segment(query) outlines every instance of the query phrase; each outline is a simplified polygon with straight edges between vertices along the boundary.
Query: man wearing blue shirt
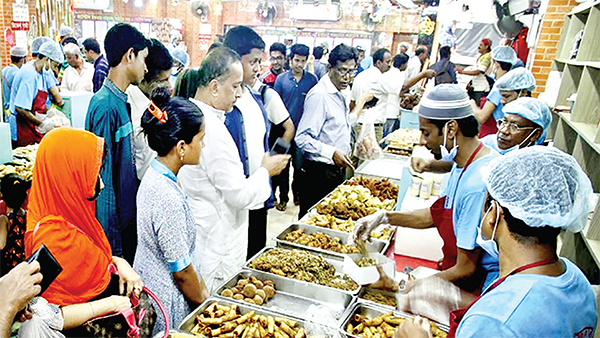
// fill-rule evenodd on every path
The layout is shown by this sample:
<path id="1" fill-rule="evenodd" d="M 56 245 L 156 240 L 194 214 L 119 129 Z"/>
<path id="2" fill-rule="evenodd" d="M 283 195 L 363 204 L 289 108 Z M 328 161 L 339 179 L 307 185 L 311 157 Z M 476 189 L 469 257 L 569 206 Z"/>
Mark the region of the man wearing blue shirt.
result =
<path id="1" fill-rule="evenodd" d="M 98 92 L 101 88 L 108 73 L 109 69 L 108 62 L 106 58 L 101 52 L 100 46 L 98 42 L 95 38 L 89 38 L 83 41 L 84 54 L 89 62 L 93 62 L 95 71 L 93 77 L 93 89 L 94 93 Z"/>
<path id="2" fill-rule="evenodd" d="M 138 185 L 134 160 L 133 137 L 133 129 L 125 91 L 130 84 L 138 85 L 143 79 L 146 71 L 145 59 L 147 55 L 149 43 L 138 30 L 127 24 L 117 24 L 108 31 L 104 43 L 110 70 L 102 88 L 93 96 L 90 102 L 85 123 L 86 129 L 105 139 L 105 157 L 100 173 L 105 187 L 97 199 L 97 207 L 96 214 L 106 233 L 114 255 L 124 257 L 132 263 L 136 245 L 136 196 Z"/>
<path id="3" fill-rule="evenodd" d="M 345 173 L 345 168 L 353 168 L 352 162 L 349 156 L 351 149 L 350 145 L 351 129 L 346 99 L 341 91 L 347 88 L 356 71 L 358 56 L 356 49 L 341 43 L 331 51 L 328 60 L 328 75 L 324 76 L 307 94 L 304 105 L 304 112 L 299 122 L 295 141 L 299 149 L 304 152 L 304 159 L 302 165 L 302 183 L 300 189 L 300 210 L 299 217 L 301 217 L 315 204 L 344 181 Z"/>
<path id="4" fill-rule="evenodd" d="M 2 81 L 3 89 L 2 87 L 3 98 L 4 110 L 8 110 L 9 108 L 10 95 L 12 83 L 17 72 L 24 64 L 26 60 L 27 54 L 27 48 L 20 46 L 15 46 L 11 48 L 10 53 L 11 62 L 9 66 L 2 68 Z"/>
<path id="5" fill-rule="evenodd" d="M 285 105 L 296 128 L 297 128 L 304 111 L 304 102 L 307 94 L 318 82 L 317 78 L 312 74 L 304 70 L 305 65 L 309 54 L 309 47 L 302 44 L 296 44 L 291 47 L 290 70 L 278 76 L 275 82 L 275 89 L 281 97 Z M 289 188 L 289 166 L 280 175 L 273 177 L 273 189 L 280 188 L 280 200 L 278 209 L 284 211 L 288 202 Z M 289 153 L 293 156 L 294 174 L 292 189 L 295 204 L 299 205 L 299 182 L 300 166 L 295 143 L 293 143 Z M 271 133 L 270 141 L 274 142 L 276 138 L 281 136 L 282 130 L 276 126 L 273 126 Z"/>
<path id="6" fill-rule="evenodd" d="M 381 211 L 358 220 L 355 226 L 355 237 L 366 239 L 374 228 L 380 224 L 387 223 L 394 225 L 422 229 L 435 226 L 443 239 L 444 244 L 442 250 L 444 257 L 439 266 L 441 272 L 436 275 L 470 291 L 480 289 L 482 280 L 485 280 L 484 287 L 490 284 L 498 275 L 498 260 L 483 251 L 476 243 L 477 231 L 486 194 L 485 185 L 481 177 L 480 169 L 499 154 L 484 146 L 477 137 L 479 126 L 475 118 L 467 94 L 456 84 L 440 84 L 421 100 L 419 112 L 421 143 L 437 156 L 454 163 L 446 186 L 440 197 L 430 208 L 403 212 L 393 212 Z M 486 270 L 485 276 L 476 275 L 479 264 Z"/>

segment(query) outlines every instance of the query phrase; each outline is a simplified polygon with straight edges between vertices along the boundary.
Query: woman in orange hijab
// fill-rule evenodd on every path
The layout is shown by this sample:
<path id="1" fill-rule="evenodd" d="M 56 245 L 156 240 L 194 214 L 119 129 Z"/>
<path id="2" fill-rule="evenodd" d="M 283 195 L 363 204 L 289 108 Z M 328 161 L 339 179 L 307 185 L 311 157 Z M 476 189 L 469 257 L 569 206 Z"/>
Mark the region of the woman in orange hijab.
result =
<path id="1" fill-rule="evenodd" d="M 121 311 L 131 306 L 128 297 L 134 289 L 141 291 L 143 285 L 140 278 L 124 259 L 112 256 L 111 248 L 101 225 L 95 217 L 95 199 L 100 192 L 102 183 L 99 174 L 102 163 L 104 147 L 104 140 L 89 132 L 70 128 L 57 128 L 45 135 L 38 149 L 29 199 L 29 211 L 25 236 L 25 250 L 28 257 L 44 243 L 62 267 L 64 269 L 41 296 L 50 303 L 60 307 L 64 318 L 64 330 L 80 326 L 88 320 L 109 313 Z M 111 271 L 118 271 L 119 277 L 114 276 L 111 284 Z M 110 296 L 119 293 L 127 296 Z"/>

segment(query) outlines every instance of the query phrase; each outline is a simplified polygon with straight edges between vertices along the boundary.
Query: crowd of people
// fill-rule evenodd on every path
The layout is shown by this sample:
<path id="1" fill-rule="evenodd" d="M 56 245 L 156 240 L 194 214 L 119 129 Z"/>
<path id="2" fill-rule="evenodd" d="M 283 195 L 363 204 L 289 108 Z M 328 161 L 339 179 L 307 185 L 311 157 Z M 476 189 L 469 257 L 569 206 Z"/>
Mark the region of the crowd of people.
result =
<path id="1" fill-rule="evenodd" d="M 411 58 L 404 43 L 398 55 L 379 47 L 366 61 L 364 50 L 343 44 L 310 48 L 305 45 L 275 43 L 268 48 L 269 69 L 261 75 L 265 43 L 258 33 L 245 25 L 229 29 L 222 42 L 214 43 L 198 68 L 189 68 L 189 55 L 181 49 L 147 38 L 129 24 L 115 24 L 108 32 L 102 46 L 93 38 L 84 39 L 81 49 L 69 29 L 61 30 L 61 44 L 40 36 L 30 47 L 35 60 L 26 63 L 27 49 L 11 48 L 11 66 L 3 70 L 4 90 L 15 147 L 39 142 L 32 183 L 12 174 L 3 178 L 0 187 L 9 215 L 0 217 L 0 246 L 2 257 L 0 336 L 7 337 L 13 320 L 23 320 L 19 335 L 26 337 L 39 324 L 67 336 L 86 336 L 88 320 L 132 307 L 128 297 L 141 294 L 144 285 L 156 293 L 169 317 L 158 315 L 153 333 L 166 329 L 166 321 L 177 324 L 266 245 L 268 209 L 286 210 L 291 186 L 293 203 L 300 206 L 299 217 L 345 180 L 359 162 L 351 155 L 355 137 L 366 124 L 373 124 L 378 141 L 399 127 L 401 96 L 433 78 L 436 86 L 425 94 L 418 107 L 421 143 L 435 155 L 435 160 L 412 158 L 411 165 L 415 172 L 450 172 L 442 197 L 429 208 L 405 212 L 379 211 L 355 222 L 354 240 L 368 240 L 372 230 L 381 224 L 417 228 L 436 227 L 444 243 L 437 277 L 467 293 L 448 312 L 464 307 L 481 294 L 450 326 L 457 337 L 473 337 L 493 328 L 503 336 L 553 335 L 566 336 L 593 334 L 597 319 L 594 296 L 588 281 L 574 264 L 556 254 L 556 238 L 560 229 L 580 231 L 591 208 L 591 183 L 573 158 L 544 143 L 552 118 L 549 108 L 530 96 L 536 81 L 530 71 L 518 65 L 515 52 L 508 46 L 491 47 L 490 39 L 482 39 L 476 67 L 462 69 L 450 62 L 451 47 L 441 45 L 438 63 L 425 68 L 429 48 L 419 45 Z M 51 105 L 62 106 L 60 90 L 93 91 L 83 130 L 58 126 L 44 116 Z M 62 272 L 41 295 L 39 264 L 22 262 L 44 244 L 62 266 Z M 409 322 L 399 328 L 399 337 L 427 336 L 427 332 Z M 474 76 L 468 91 L 456 84 L 457 73 Z M 550 293 L 554 295 L 545 314 L 533 310 Z M 566 314 L 562 309 L 578 305 L 578 313 Z"/>

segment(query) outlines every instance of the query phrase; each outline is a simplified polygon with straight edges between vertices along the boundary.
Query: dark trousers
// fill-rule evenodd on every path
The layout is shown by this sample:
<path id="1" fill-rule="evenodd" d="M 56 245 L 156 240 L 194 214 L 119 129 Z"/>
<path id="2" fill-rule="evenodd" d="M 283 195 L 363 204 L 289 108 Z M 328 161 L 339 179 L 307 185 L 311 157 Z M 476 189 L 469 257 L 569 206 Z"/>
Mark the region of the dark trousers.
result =
<path id="1" fill-rule="evenodd" d="M 272 183 L 272 188 L 273 194 L 277 202 L 276 191 L 279 187 L 279 202 L 283 204 L 287 204 L 289 200 L 289 187 L 290 185 L 289 180 L 289 176 L 290 164 L 288 163 L 284 170 L 278 175 L 271 177 Z"/>
<path id="2" fill-rule="evenodd" d="M 345 170 L 337 166 L 315 161 L 304 160 L 302 167 L 302 183 L 300 189 L 301 198 L 300 201 L 300 205 L 299 218 L 303 217 L 309 209 L 317 203 L 344 181 L 345 175 Z"/>
<path id="3" fill-rule="evenodd" d="M 265 247 L 266 243 L 267 235 L 267 207 L 262 207 L 264 208 L 249 211 L 249 221 L 248 238 L 247 259 L 250 259 L 252 257 Z"/>

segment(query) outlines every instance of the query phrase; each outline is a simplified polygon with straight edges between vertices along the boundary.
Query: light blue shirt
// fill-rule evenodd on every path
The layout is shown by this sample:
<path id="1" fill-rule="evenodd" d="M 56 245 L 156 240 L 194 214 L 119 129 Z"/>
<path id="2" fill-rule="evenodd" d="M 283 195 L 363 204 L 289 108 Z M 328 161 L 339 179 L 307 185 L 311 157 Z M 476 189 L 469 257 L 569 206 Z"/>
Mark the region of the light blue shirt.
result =
<path id="1" fill-rule="evenodd" d="M 335 164 L 332 158 L 336 149 L 341 150 L 344 154 L 349 154 L 351 149 L 350 143 L 351 131 L 349 117 L 347 113 L 347 109 L 345 97 L 333 84 L 327 74 L 308 92 L 304 105 L 304 112 L 300 120 L 295 138 L 296 145 L 305 153 L 305 159 L 331 164 Z"/>
<path id="2" fill-rule="evenodd" d="M 2 73 L 3 95 L 3 101 L 4 109 L 9 109 L 9 104 L 11 92 L 11 86 L 15 76 L 19 69 L 16 65 L 10 65 L 2 69 Z"/>
<path id="3" fill-rule="evenodd" d="M 479 337 L 493 338 L 530 337 L 593 337 L 597 321 L 597 316 L 595 296 L 590 284 L 578 267 L 565 258 L 560 258 L 566 264 L 566 272 L 559 276 L 551 276 L 523 273 L 510 276 L 496 288 L 483 295 L 466 313 L 457 329 L 456 338 Z"/>
<path id="4" fill-rule="evenodd" d="M 459 249 L 468 250 L 472 250 L 476 248 L 477 229 L 480 225 L 482 211 L 486 196 L 486 186 L 481 177 L 480 169 L 496 157 L 500 155 L 491 149 L 489 154 L 474 161 L 469 166 L 458 182 L 458 180 L 464 168 L 459 168 L 454 164 L 443 192 L 440 197 L 446 197 L 445 204 L 445 209 L 453 209 L 453 225 L 456 238 L 456 244 Z M 484 288 L 497 278 L 499 269 L 498 260 L 494 258 L 484 251 L 481 263 L 488 273 L 484 284 Z"/>
<path id="5" fill-rule="evenodd" d="M 16 107 L 17 107 L 27 110 L 32 110 L 33 102 L 39 91 L 47 92 L 48 91 L 42 74 L 37 71 L 33 63 L 27 63 L 21 67 L 15 76 L 12 84 L 9 108 L 11 114 L 9 117 L 9 121 L 11 129 L 11 134 L 13 141 L 17 141 Z"/>
<path id="6" fill-rule="evenodd" d="M 494 84 L 487 97 L 487 101 L 493 103 L 496 107 L 492 115 L 495 120 L 497 121 L 503 118 L 504 116 L 503 109 L 502 111 L 503 106 L 501 102 L 502 97 L 500 92 Z"/>

